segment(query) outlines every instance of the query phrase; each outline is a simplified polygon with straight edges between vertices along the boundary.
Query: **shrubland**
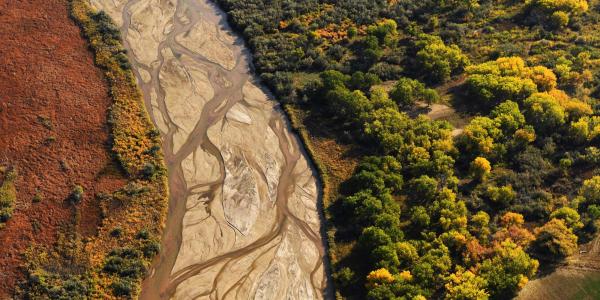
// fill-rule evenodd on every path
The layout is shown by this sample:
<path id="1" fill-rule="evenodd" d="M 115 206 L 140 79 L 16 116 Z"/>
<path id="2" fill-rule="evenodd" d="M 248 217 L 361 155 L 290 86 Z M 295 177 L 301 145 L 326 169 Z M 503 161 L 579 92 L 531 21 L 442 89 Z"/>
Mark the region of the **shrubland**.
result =
<path id="1" fill-rule="evenodd" d="M 127 184 L 111 194 L 88 195 L 82 186 L 74 185 L 68 200 L 75 213 L 76 224 L 65 227 L 58 243 L 49 250 L 41 245 L 33 245 L 26 255 L 28 264 L 24 265 L 28 280 L 23 283 L 19 292 L 21 297 L 29 299 L 96 299 L 135 298 L 139 293 L 142 279 L 147 275 L 147 270 L 153 257 L 160 251 L 160 238 L 167 210 L 168 200 L 166 172 L 160 147 L 159 133 L 154 127 L 145 109 L 144 103 L 121 42 L 120 32 L 105 12 L 95 12 L 85 0 L 71 0 L 69 6 L 71 17 L 81 28 L 83 34 L 89 42 L 95 57 L 95 63 L 104 72 L 113 102 L 109 114 L 112 152 L 127 176 Z M 97 234 L 83 240 L 76 230 L 77 223 L 78 205 L 84 197 L 95 197 L 100 204 L 103 218 Z"/>

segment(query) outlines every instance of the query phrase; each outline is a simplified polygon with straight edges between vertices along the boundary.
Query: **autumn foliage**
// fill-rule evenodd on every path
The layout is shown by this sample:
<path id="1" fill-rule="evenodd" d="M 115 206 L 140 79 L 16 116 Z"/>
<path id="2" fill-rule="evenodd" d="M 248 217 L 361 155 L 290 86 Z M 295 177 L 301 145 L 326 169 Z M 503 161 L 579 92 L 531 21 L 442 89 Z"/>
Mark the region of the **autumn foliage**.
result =
<path id="1" fill-rule="evenodd" d="M 70 12 L 73 19 L 79 24 L 95 55 L 95 63 L 104 71 L 113 102 L 109 117 L 112 141 L 112 150 L 128 176 L 127 184 L 110 195 L 95 195 L 101 198 L 101 208 L 106 214 L 96 236 L 83 241 L 74 236 L 64 238 L 64 243 L 58 246 L 56 252 L 34 249 L 27 253 L 28 259 L 27 270 L 29 281 L 24 292 L 27 298 L 38 299 L 61 297 L 65 299 L 101 299 L 134 298 L 138 295 L 141 283 L 152 259 L 160 250 L 160 238 L 166 215 L 168 195 L 166 175 L 158 132 L 153 126 L 145 109 L 144 103 L 120 40 L 119 30 L 105 13 L 94 11 L 85 0 L 71 0 Z M 84 193 L 82 187 L 75 187 L 71 197 L 74 202 Z M 65 274 L 57 265 L 72 264 L 62 267 L 68 269 L 79 268 L 79 271 Z M 151 165 L 154 174 L 141 173 Z M 69 255 L 73 260 L 64 260 L 64 255 Z"/>

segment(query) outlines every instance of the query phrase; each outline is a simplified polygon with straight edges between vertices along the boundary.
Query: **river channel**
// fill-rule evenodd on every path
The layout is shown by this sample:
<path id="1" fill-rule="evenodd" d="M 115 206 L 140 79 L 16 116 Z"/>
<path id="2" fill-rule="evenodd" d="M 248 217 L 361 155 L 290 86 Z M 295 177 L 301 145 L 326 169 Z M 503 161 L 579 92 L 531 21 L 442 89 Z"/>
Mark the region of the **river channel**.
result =
<path id="1" fill-rule="evenodd" d="M 161 254 L 155 260 L 142 289 L 141 299 L 319 299 L 326 298 L 325 250 L 322 234 L 322 215 L 319 210 L 319 187 L 314 171 L 278 105 L 260 84 L 252 72 L 251 58 L 241 38 L 235 35 L 227 24 L 225 14 L 209 0 L 91 0 L 95 7 L 108 13 L 119 26 L 150 115 L 162 135 L 171 193 L 168 217 L 163 237 Z"/>

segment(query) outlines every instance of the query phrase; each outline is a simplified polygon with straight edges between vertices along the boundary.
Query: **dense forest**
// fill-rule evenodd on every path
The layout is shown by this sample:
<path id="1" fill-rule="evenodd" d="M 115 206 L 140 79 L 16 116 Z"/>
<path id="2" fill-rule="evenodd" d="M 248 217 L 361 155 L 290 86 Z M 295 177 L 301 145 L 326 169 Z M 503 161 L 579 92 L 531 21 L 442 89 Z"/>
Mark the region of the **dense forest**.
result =
<path id="1" fill-rule="evenodd" d="M 253 52 L 256 70 L 282 103 L 297 110 L 330 131 L 334 142 L 352 145 L 357 163 L 352 175 L 339 184 L 334 182 L 330 199 L 325 199 L 330 235 L 330 254 L 337 297 L 353 299 L 506 299 L 512 297 L 544 267 L 551 266 L 578 251 L 578 245 L 593 239 L 600 216 L 600 77 L 600 37 L 595 33 L 600 27 L 600 4 L 592 0 L 528 0 L 524 1 L 454 0 L 443 1 L 351 0 L 329 1 L 311 0 L 218 0 L 236 29 L 242 33 Z M 436 105 L 453 109 L 452 118 L 435 118 L 428 114 Z"/>

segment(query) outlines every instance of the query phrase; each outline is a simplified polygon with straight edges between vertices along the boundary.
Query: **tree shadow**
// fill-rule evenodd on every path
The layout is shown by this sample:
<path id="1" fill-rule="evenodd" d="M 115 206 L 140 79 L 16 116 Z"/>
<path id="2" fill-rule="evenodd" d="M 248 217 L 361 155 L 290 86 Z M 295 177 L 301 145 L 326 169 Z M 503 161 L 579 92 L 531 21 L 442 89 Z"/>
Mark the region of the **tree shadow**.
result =
<path id="1" fill-rule="evenodd" d="M 360 129 L 352 126 L 351 124 L 333 116 L 326 112 L 326 108 L 322 105 L 316 104 L 306 104 L 300 108 L 305 115 L 302 122 L 306 127 L 312 137 L 319 139 L 333 140 L 336 144 L 348 147 L 343 153 L 341 158 L 348 159 L 356 159 L 373 153 L 375 149 L 372 145 L 366 145 L 356 137 L 361 135 Z"/>
<path id="2" fill-rule="evenodd" d="M 480 113 L 489 110 L 480 104 L 475 102 L 469 94 L 465 84 L 461 84 L 453 87 L 448 90 L 448 92 L 451 96 L 449 101 L 451 105 L 455 110 L 459 114 L 467 116 L 472 116 L 480 114 Z"/>

